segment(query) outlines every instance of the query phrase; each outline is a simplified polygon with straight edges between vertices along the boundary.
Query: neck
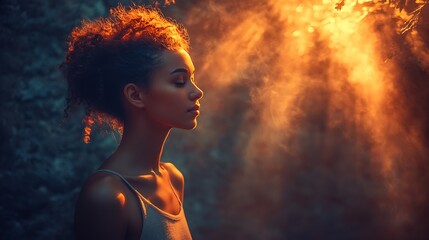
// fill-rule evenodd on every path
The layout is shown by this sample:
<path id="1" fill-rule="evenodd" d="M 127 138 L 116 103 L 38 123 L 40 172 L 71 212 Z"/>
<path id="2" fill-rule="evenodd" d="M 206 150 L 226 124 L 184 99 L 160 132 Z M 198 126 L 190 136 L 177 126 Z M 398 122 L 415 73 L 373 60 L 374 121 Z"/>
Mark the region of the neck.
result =
<path id="1" fill-rule="evenodd" d="M 135 123 L 129 122 L 124 125 L 123 133 L 120 144 L 114 154 L 109 159 L 112 166 L 126 175 L 137 175 L 147 173 L 153 171 L 158 174 L 160 170 L 160 162 L 164 145 L 171 129 L 148 121 L 142 121 L 140 120 Z"/>

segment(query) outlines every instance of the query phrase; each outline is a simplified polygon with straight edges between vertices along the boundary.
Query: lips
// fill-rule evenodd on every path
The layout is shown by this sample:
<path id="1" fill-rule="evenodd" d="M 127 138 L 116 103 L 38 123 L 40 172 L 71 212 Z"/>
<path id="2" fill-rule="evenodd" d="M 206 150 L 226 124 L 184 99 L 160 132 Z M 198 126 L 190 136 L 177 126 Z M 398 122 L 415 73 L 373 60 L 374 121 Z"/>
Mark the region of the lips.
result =
<path id="1" fill-rule="evenodd" d="M 195 106 L 187 110 L 187 112 L 196 111 L 200 109 L 200 106 L 199 105 L 195 105 Z"/>

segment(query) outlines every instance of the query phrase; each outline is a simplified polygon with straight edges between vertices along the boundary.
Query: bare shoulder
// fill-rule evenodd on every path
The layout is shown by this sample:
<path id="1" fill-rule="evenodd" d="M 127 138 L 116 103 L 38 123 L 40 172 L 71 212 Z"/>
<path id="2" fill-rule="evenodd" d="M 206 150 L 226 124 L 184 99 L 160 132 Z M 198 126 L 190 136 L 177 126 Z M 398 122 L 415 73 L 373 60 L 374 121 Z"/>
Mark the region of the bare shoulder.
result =
<path id="1" fill-rule="evenodd" d="M 164 167 L 167 171 L 170 179 L 173 186 L 176 190 L 182 202 L 183 202 L 184 198 L 184 176 L 174 164 L 166 162 L 164 162 L 163 165 Z"/>
<path id="2" fill-rule="evenodd" d="M 183 187 L 184 183 L 184 177 L 182 173 L 180 171 L 173 163 L 167 162 L 163 162 L 163 165 L 164 167 L 168 172 L 171 180 L 174 185 L 178 184 L 178 185 Z"/>
<path id="3" fill-rule="evenodd" d="M 86 181 L 83 187 L 79 197 L 79 202 L 86 204 L 95 204 L 103 206 L 105 205 L 112 207 L 122 204 L 122 200 L 118 197 L 125 189 L 120 179 L 116 176 L 110 174 L 102 173 L 98 173 L 90 176 Z"/>
<path id="4" fill-rule="evenodd" d="M 126 233 L 127 219 L 125 208 L 125 200 L 126 190 L 118 177 L 104 173 L 98 173 L 90 176 L 86 181 L 81 191 L 76 205 L 75 218 L 75 233 L 76 239 L 124 239 Z"/>

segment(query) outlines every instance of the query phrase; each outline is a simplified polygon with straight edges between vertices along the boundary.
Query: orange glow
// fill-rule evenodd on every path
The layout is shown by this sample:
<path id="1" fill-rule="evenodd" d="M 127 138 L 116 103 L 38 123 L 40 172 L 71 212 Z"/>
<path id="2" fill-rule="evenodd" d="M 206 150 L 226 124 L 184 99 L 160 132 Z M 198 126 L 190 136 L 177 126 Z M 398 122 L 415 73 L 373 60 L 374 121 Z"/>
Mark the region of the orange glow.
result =
<path id="1" fill-rule="evenodd" d="M 83 121 L 84 125 L 85 123 L 84 132 L 84 136 L 83 140 L 87 145 L 90 141 L 90 137 L 92 129 L 91 128 L 95 122 L 92 116 L 86 116 Z"/>
<path id="2" fill-rule="evenodd" d="M 398 89 L 397 70 L 382 53 L 384 37 L 383 31 L 394 32 L 395 28 L 386 24 L 382 30 L 373 27 L 392 22 L 389 17 L 375 13 L 368 1 L 345 1 L 340 11 L 334 8 L 337 1 L 303 1 L 269 0 L 262 10 L 260 6 L 231 13 L 224 9 L 218 8 L 213 11 L 222 15 L 224 23 L 230 23 L 233 27 L 223 33 L 223 38 L 206 51 L 200 78 L 209 81 L 210 87 L 217 88 L 212 100 L 207 93 L 205 101 L 206 107 L 226 116 L 237 109 L 229 109 L 229 102 L 221 100 L 223 105 L 219 108 L 219 95 L 234 93 L 238 95 L 238 86 L 248 92 L 250 109 L 244 113 L 236 143 L 236 150 L 244 160 L 241 165 L 243 174 L 234 179 L 232 189 L 246 189 L 254 185 L 258 196 L 272 194 L 270 203 L 279 208 L 285 207 L 280 190 L 274 193 L 261 190 L 269 185 L 271 189 L 284 189 L 288 178 L 287 174 L 297 174 L 288 169 L 303 165 L 311 169 L 311 164 L 331 163 L 335 161 L 336 166 L 351 166 L 357 169 L 342 169 L 363 179 L 364 171 L 373 171 L 381 186 L 379 204 L 384 207 L 386 203 L 396 207 L 386 210 L 393 218 L 382 221 L 390 221 L 396 226 L 406 223 L 412 216 L 411 202 L 403 192 L 409 191 L 401 181 L 406 181 L 408 176 L 400 170 L 404 167 L 403 159 L 417 161 L 428 154 L 423 143 L 420 125 L 407 110 L 406 97 Z M 265 185 L 260 186 L 261 182 L 254 174 L 266 173 L 270 178 L 263 181 Z M 329 174 L 338 174 L 324 165 L 317 165 Z M 204 115 L 200 123 L 216 124 Z M 406 120 L 410 120 L 409 126 L 402 125 Z M 263 227 L 265 220 L 261 218 L 259 223 Z M 420 54 L 422 59 L 427 59 L 426 55 Z M 240 200 L 244 197 L 234 196 Z"/>
<path id="3" fill-rule="evenodd" d="M 125 205 L 125 200 L 126 202 L 125 195 L 124 197 L 123 193 L 118 193 L 116 197 L 119 201 L 122 207 L 123 206 Z"/>
<path id="4" fill-rule="evenodd" d="M 262 45 L 271 45 L 273 50 L 278 53 L 275 63 L 269 66 L 269 70 L 261 80 L 262 87 L 252 88 L 250 92 L 255 109 L 259 109 L 261 121 L 269 124 L 256 126 L 247 147 L 248 158 L 266 153 L 272 148 L 258 148 L 267 139 L 281 145 L 285 151 L 291 150 L 289 145 L 279 140 L 296 134 L 297 129 L 296 122 L 306 115 L 301 105 L 308 91 L 315 91 L 312 100 L 316 105 L 318 100 L 317 91 L 325 91 L 330 97 L 327 111 L 328 126 L 332 128 L 345 125 L 344 134 L 351 134 L 347 126 L 357 125 L 365 129 L 375 143 L 373 153 L 383 166 L 382 170 L 386 175 L 390 173 L 392 157 L 398 144 L 390 141 L 387 133 L 395 131 L 399 134 L 404 134 L 401 129 L 384 110 L 390 98 L 398 97 L 393 89 L 390 73 L 380 68 L 385 60 L 378 57 L 379 40 L 375 32 L 371 31 L 370 21 L 362 21 L 374 10 L 369 7 L 363 7 L 357 11 L 354 5 L 372 1 L 345 1 L 341 11 L 336 10 L 332 1 L 328 0 L 307 2 L 297 1 L 270 0 L 271 13 L 284 28 L 277 26 L 284 35 L 279 39 L 264 39 L 263 35 L 273 23 L 264 17 L 264 12 L 251 13 L 245 16 L 242 21 L 233 28 L 220 43 L 208 56 L 201 71 L 205 73 L 212 71 L 216 71 L 216 85 L 223 86 L 233 85 L 237 78 L 250 78 L 247 72 L 253 60 L 248 57 L 255 56 L 265 60 L 266 56 L 260 56 L 258 48 Z M 327 66 L 321 66 L 316 62 L 322 62 L 329 59 Z M 316 45 L 317 41 L 328 48 L 321 49 Z M 317 76 L 317 71 L 322 71 L 323 77 Z M 259 149 L 263 152 L 255 154 Z"/>

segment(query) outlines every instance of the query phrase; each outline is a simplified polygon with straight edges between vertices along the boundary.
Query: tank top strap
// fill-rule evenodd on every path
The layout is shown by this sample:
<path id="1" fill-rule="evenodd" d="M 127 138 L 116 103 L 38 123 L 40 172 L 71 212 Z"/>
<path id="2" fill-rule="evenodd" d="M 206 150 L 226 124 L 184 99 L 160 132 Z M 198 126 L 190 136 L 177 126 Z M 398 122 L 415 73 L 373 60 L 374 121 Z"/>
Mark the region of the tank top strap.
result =
<path id="1" fill-rule="evenodd" d="M 180 199 L 180 198 L 176 192 L 176 190 L 175 190 L 171 181 L 170 177 L 169 176 L 168 182 L 173 193 L 178 201 L 181 208 L 183 208 L 183 204 L 181 200 Z M 163 169 L 167 171 L 165 168 L 166 167 L 162 167 Z"/>
<path id="2" fill-rule="evenodd" d="M 137 196 L 140 202 L 141 209 L 143 214 L 143 219 L 145 218 L 146 214 L 146 208 L 143 199 L 140 198 L 140 194 L 122 175 L 112 170 L 108 169 L 100 169 L 94 172 L 107 172 L 117 176 L 122 179 L 125 183 Z"/>
<path id="3" fill-rule="evenodd" d="M 181 208 L 183 207 L 183 205 L 182 201 L 181 201 L 179 196 L 177 195 L 176 191 L 173 186 L 170 180 L 169 179 L 169 184 L 172 190 L 172 191 L 179 203 Z"/>

